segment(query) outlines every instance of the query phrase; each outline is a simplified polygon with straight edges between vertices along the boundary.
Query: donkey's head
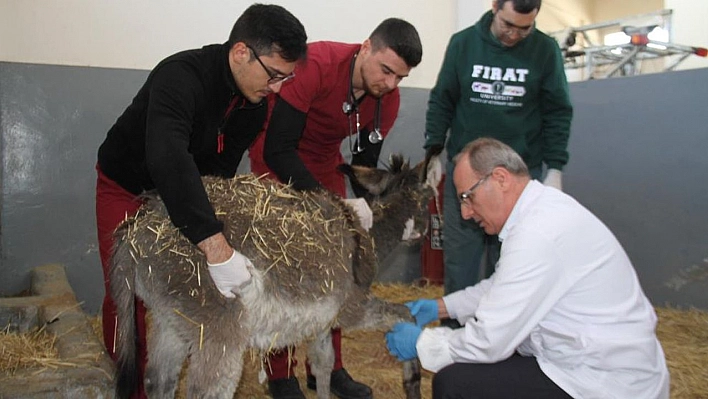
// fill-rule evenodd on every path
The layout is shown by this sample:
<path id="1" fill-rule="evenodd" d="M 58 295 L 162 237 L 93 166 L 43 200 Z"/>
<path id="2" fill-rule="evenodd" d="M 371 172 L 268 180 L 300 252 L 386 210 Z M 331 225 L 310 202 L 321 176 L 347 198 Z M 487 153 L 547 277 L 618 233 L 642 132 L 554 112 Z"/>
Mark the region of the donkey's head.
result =
<path id="1" fill-rule="evenodd" d="M 389 165 L 384 169 L 380 169 L 346 164 L 340 165 L 339 170 L 362 187 L 367 190 L 366 198 L 374 214 L 374 224 L 370 232 L 376 242 L 377 250 L 382 252 L 393 249 L 404 238 L 406 229 L 420 232 L 424 230 L 428 203 L 435 194 L 437 186 L 441 178 L 439 161 L 436 159 L 429 164 L 427 172 L 423 170 L 423 162 L 411 168 L 401 155 L 397 154 L 390 157 Z"/>

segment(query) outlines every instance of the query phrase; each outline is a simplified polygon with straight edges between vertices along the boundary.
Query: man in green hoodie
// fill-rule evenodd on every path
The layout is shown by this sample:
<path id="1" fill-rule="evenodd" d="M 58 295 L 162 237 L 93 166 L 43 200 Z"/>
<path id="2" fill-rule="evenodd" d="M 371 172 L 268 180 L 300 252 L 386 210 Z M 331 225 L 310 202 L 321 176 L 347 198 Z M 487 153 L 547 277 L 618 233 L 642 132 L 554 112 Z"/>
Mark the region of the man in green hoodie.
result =
<path id="1" fill-rule="evenodd" d="M 494 0 L 490 11 L 484 14 L 476 24 L 453 35 L 448 45 L 445 56 L 435 87 L 431 91 L 426 118 L 425 142 L 426 160 L 441 153 L 445 147 L 449 161 L 469 142 L 480 137 L 492 137 L 504 142 L 518 152 L 529 167 L 532 178 L 541 179 L 544 163 L 547 170 L 543 183 L 561 190 L 561 170 L 568 160 L 567 149 L 572 113 L 562 55 L 556 41 L 535 28 L 535 20 L 541 6 L 541 0 Z M 443 243 L 445 270 L 445 292 L 450 293 L 472 285 L 490 274 L 499 256 L 500 244 L 496 236 L 489 236 L 472 220 L 465 221 L 461 218 L 459 201 L 451 177 L 444 187 L 444 206 Z M 452 176 L 453 163 L 448 161 L 447 176 Z"/>

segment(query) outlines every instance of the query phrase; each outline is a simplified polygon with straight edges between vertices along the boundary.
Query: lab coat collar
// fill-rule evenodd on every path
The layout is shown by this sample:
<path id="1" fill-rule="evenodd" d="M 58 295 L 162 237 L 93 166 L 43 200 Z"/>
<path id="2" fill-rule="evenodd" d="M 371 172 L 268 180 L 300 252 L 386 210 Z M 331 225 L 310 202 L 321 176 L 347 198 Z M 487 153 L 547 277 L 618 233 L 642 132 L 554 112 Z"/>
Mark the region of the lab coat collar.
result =
<path id="1" fill-rule="evenodd" d="M 543 192 L 545 186 L 536 180 L 530 180 L 527 184 L 512 210 L 503 227 L 498 235 L 499 241 L 503 242 L 508 235 L 510 231 L 517 223 L 524 211 L 528 206 L 531 203 Z"/>

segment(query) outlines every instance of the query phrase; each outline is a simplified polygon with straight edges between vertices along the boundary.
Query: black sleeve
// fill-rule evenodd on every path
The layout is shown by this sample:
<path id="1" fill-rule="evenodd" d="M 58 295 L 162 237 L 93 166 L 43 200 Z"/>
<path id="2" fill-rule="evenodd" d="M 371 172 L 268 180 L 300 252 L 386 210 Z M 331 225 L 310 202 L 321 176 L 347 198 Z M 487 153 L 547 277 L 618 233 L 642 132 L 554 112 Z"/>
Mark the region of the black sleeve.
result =
<path id="1" fill-rule="evenodd" d="M 296 190 L 313 190 L 322 187 L 319 183 L 307 169 L 297 152 L 298 144 L 304 129 L 307 115 L 293 107 L 285 101 L 278 97 L 274 106 L 266 133 L 263 155 L 265 163 L 277 176 L 282 182 L 291 182 Z"/>
<path id="2" fill-rule="evenodd" d="M 353 165 L 364 166 L 373 168 L 377 167 L 379 158 L 383 144 L 383 140 L 373 145 L 369 140 L 369 132 L 365 130 L 361 132 L 360 144 L 365 151 L 353 155 L 351 163 Z M 356 182 L 350 180 L 351 187 L 356 197 L 364 197 L 369 192 Z"/>
<path id="3" fill-rule="evenodd" d="M 146 165 L 157 190 L 163 200 L 173 224 L 194 244 L 223 230 L 223 225 L 216 217 L 203 186 L 199 170 L 189 149 L 192 127 L 198 105 L 195 101 L 203 95 L 200 80 L 187 68 L 183 67 L 178 63 L 168 63 L 154 73 L 147 110 L 145 149 Z"/>

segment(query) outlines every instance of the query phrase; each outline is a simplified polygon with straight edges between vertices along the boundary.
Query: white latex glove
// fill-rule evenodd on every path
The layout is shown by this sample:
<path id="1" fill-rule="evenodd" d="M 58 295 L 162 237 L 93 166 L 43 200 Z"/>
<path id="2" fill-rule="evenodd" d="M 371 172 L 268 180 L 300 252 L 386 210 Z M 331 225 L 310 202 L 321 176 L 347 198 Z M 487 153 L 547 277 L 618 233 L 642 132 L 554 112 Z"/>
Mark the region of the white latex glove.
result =
<path id="1" fill-rule="evenodd" d="M 546 176 L 543 182 L 544 185 L 555 188 L 562 191 L 562 171 L 555 169 L 548 169 Z"/>
<path id="2" fill-rule="evenodd" d="M 367 231 L 372 227 L 373 223 L 373 213 L 366 201 L 362 198 L 356 198 L 352 199 L 344 199 L 344 202 L 351 208 L 352 208 L 359 218 L 361 224 L 363 228 Z"/>
<path id="3" fill-rule="evenodd" d="M 214 264 L 207 263 L 209 272 L 216 286 L 223 295 L 228 298 L 235 298 L 234 292 L 238 292 L 239 288 L 250 282 L 251 275 L 247 267 L 253 267 L 251 261 L 240 253 L 235 250 L 232 255 L 226 262 Z"/>
<path id="4" fill-rule="evenodd" d="M 416 239 L 420 237 L 420 233 L 414 230 L 415 226 L 414 218 L 411 217 L 411 218 L 406 221 L 404 227 L 404 229 L 402 237 L 402 241 L 406 241 Z"/>
<path id="5" fill-rule="evenodd" d="M 439 155 L 437 155 L 432 157 L 428 164 L 428 168 L 426 172 L 426 182 L 435 189 L 437 195 L 437 189 L 440 182 L 442 178 L 443 170 Z"/>

